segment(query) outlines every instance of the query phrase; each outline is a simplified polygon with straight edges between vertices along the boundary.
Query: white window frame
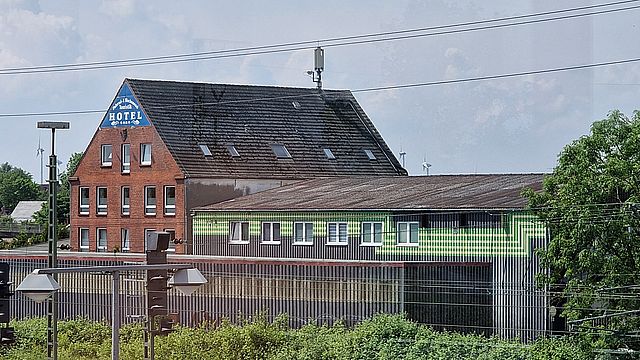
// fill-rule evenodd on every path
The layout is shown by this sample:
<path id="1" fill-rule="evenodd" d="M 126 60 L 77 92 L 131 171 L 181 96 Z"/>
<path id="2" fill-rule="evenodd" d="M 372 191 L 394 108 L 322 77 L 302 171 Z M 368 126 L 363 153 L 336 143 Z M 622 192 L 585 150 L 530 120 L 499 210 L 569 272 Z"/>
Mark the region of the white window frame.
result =
<path id="1" fill-rule="evenodd" d="M 96 213 L 99 215 L 106 215 L 108 212 L 108 188 L 106 187 L 96 187 Z M 105 204 L 101 203 L 100 198 L 101 200 L 100 194 L 102 189 L 104 189 L 105 195 L 104 200 L 105 198 Z"/>
<path id="2" fill-rule="evenodd" d="M 172 216 L 176 215 L 176 187 L 174 186 L 164 186 L 164 194 L 163 198 L 164 206 L 164 214 Z M 173 189 L 173 204 L 169 204 L 168 201 L 169 197 L 168 196 L 168 191 L 169 189 Z"/>
<path id="3" fill-rule="evenodd" d="M 121 214 L 124 215 L 130 215 L 130 211 L 131 191 L 129 186 L 122 186 L 121 189 Z M 126 197 L 125 194 L 125 190 L 127 190 L 126 192 L 128 193 Z"/>
<path id="4" fill-rule="evenodd" d="M 84 215 L 88 215 L 90 212 L 90 192 L 89 187 L 79 187 L 79 214 Z M 86 190 L 86 196 L 83 196 L 83 192 L 85 192 Z M 83 204 L 83 200 L 86 200 L 86 204 Z"/>
<path id="5" fill-rule="evenodd" d="M 113 146 L 110 144 L 102 144 L 101 147 L 101 166 L 104 167 L 111 167 L 112 165 L 113 153 Z M 106 152 L 107 150 L 108 148 L 108 153 Z"/>
<path id="6" fill-rule="evenodd" d="M 121 171 L 124 175 L 130 173 L 131 165 L 131 144 L 127 143 L 123 143 L 121 147 L 121 160 L 122 162 L 121 167 Z"/>
<path id="7" fill-rule="evenodd" d="M 121 251 L 124 252 L 129 252 L 130 250 L 130 230 L 127 228 L 121 228 Z"/>
<path id="8" fill-rule="evenodd" d="M 402 246 L 419 246 L 419 222 L 411 221 L 402 221 L 396 223 L 397 233 L 397 245 Z M 415 227 L 416 229 L 415 233 L 416 233 L 415 241 L 411 241 L 413 240 L 411 236 L 412 232 L 410 227 Z M 404 226 L 404 230 L 400 229 Z"/>
<path id="9" fill-rule="evenodd" d="M 167 250 L 165 251 L 175 253 L 176 248 L 176 244 L 174 241 L 176 237 L 176 233 L 175 229 L 171 228 L 167 229 L 165 229 L 162 231 L 167 232 L 170 234 L 170 236 Z M 171 236 L 172 233 L 173 236 Z"/>
<path id="10" fill-rule="evenodd" d="M 261 239 L 262 243 L 269 244 L 281 244 L 281 222 L 262 222 L 261 227 Z M 278 224 L 277 225 L 277 231 L 276 233 L 274 225 Z M 265 236 L 266 233 L 269 236 Z"/>
<path id="11" fill-rule="evenodd" d="M 89 228 L 79 228 L 79 245 L 80 251 L 89 251 L 90 243 L 90 241 Z M 83 237 L 83 233 L 87 235 L 84 239 Z"/>
<path id="12" fill-rule="evenodd" d="M 145 186 L 144 189 L 144 197 L 145 215 L 156 215 L 157 201 L 157 197 L 156 186 L 150 186 Z M 152 188 L 154 193 L 153 204 L 150 204 L 149 190 L 151 190 Z"/>
<path id="13" fill-rule="evenodd" d="M 152 163 L 152 145 L 149 143 L 144 143 L 140 144 L 140 165 L 143 166 L 150 166 Z M 145 155 L 145 149 L 148 148 L 148 159 Z"/>
<path id="14" fill-rule="evenodd" d="M 361 222 L 361 245 L 366 246 L 380 246 L 383 244 L 384 224 L 383 222 L 370 221 L 366 222 Z M 376 241 L 376 235 L 379 234 L 380 236 L 380 241 Z M 379 225 L 380 228 L 379 233 L 376 229 L 376 225 Z M 365 238 L 366 235 L 370 236 L 370 240 Z"/>
<path id="15" fill-rule="evenodd" d="M 229 221 L 229 242 L 236 244 L 248 244 L 250 239 L 250 225 L 249 221 Z"/>
<path id="16" fill-rule="evenodd" d="M 144 248 L 145 252 L 147 249 L 147 244 L 148 234 L 152 232 L 154 232 L 157 230 L 154 228 L 145 228 L 144 231 Z"/>
<path id="17" fill-rule="evenodd" d="M 348 222 L 327 222 L 327 245 L 348 245 Z M 334 234 L 332 237 L 332 228 L 334 228 Z"/>
<path id="18" fill-rule="evenodd" d="M 108 243 L 107 230 L 106 228 L 97 228 L 96 231 L 96 248 L 98 252 L 103 252 L 107 250 Z M 102 231 L 104 234 L 104 243 L 105 244 L 101 245 L 101 239 L 100 235 Z"/>
<path id="19" fill-rule="evenodd" d="M 293 245 L 313 245 L 313 222 L 294 222 L 293 227 Z M 302 232 L 301 237 L 298 236 L 298 225 L 302 225 Z M 310 239 L 308 234 L 309 230 L 311 233 Z M 302 240 L 298 240 L 299 237 Z"/>

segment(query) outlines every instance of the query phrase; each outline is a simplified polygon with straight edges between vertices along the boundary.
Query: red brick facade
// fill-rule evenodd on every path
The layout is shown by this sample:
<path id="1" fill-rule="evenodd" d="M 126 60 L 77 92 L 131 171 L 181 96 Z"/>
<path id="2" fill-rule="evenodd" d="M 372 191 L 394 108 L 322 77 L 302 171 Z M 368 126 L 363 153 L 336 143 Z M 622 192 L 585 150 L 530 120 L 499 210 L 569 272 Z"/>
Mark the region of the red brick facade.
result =
<path id="1" fill-rule="evenodd" d="M 157 231 L 174 230 L 176 239 L 183 239 L 185 230 L 184 177 L 176 163 L 153 126 L 132 128 L 116 128 L 98 129 L 86 150 L 75 174 L 71 180 L 72 186 L 70 210 L 71 214 L 70 240 L 73 248 L 82 251 L 122 251 L 123 245 L 122 239 L 123 229 L 127 229 L 129 237 L 129 252 L 144 252 L 145 229 L 153 229 Z M 155 186 L 155 215 L 149 215 L 145 208 L 145 188 L 149 186 Z M 175 214 L 166 214 L 165 203 L 165 190 L 167 186 L 175 186 Z M 130 173 L 122 173 L 122 144 L 130 144 Z M 98 214 L 98 188 L 107 188 L 106 214 Z M 141 144 L 151 144 L 151 165 L 141 165 Z M 122 187 L 128 187 L 130 194 L 129 215 L 122 213 Z M 112 157 L 110 166 L 103 166 L 102 161 L 102 145 L 112 145 Z M 89 206 L 81 212 L 80 199 L 80 188 L 88 188 Z M 98 249 L 98 229 L 106 229 L 106 246 Z M 80 243 L 81 228 L 84 236 L 88 235 L 88 248 Z M 181 245 L 176 245 L 176 252 L 183 252 Z M 104 230 L 99 231 L 104 236 Z"/>

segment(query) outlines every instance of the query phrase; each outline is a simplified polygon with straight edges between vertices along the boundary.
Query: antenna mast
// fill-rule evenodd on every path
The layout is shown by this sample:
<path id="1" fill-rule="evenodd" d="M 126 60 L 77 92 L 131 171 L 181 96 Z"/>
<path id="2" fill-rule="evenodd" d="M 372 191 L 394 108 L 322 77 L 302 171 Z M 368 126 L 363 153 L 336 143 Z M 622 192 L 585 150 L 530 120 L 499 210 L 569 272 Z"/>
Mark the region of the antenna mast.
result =
<path id="1" fill-rule="evenodd" d="M 307 75 L 308 74 L 312 76 L 313 82 L 317 83 L 317 87 L 319 90 L 322 89 L 322 84 L 321 75 L 324 69 L 324 51 L 319 45 L 314 52 L 314 67 L 315 71 L 307 71 Z"/>

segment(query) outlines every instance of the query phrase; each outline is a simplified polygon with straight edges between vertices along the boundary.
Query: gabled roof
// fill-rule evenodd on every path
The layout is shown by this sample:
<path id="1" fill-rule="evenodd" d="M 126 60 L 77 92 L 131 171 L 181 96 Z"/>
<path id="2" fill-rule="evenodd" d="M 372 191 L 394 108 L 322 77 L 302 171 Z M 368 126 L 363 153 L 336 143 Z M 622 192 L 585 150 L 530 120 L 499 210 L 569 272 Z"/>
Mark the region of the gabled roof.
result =
<path id="1" fill-rule="evenodd" d="M 32 217 L 35 213 L 39 211 L 46 202 L 44 201 L 20 201 L 13 210 L 11 214 L 11 218 L 17 222 L 26 221 L 31 221 L 35 220 Z"/>
<path id="2" fill-rule="evenodd" d="M 319 90 L 311 88 L 295 88 L 126 79 L 134 95 L 178 164 L 187 177 L 288 178 L 306 178 L 322 176 L 394 176 L 407 174 L 350 92 L 346 90 Z M 290 158 L 277 158 L 272 149 L 275 144 L 284 145 L 290 154 Z M 231 156 L 228 146 L 232 143 L 240 156 Z M 329 148 L 336 158 L 329 159 L 323 149 Z M 364 150 L 370 150 L 377 160 L 370 160 Z M 212 156 L 204 156 L 205 150 L 199 145 L 206 145 Z"/>
<path id="3" fill-rule="evenodd" d="M 542 186 L 543 174 L 488 174 L 486 175 L 445 175 L 398 177 L 322 178 L 302 181 L 286 186 L 265 191 L 198 208 L 194 211 L 275 211 L 382 210 L 430 210 L 465 209 L 469 210 L 490 209 L 524 209 L 527 203 L 520 193 L 525 187 L 540 190 Z"/>

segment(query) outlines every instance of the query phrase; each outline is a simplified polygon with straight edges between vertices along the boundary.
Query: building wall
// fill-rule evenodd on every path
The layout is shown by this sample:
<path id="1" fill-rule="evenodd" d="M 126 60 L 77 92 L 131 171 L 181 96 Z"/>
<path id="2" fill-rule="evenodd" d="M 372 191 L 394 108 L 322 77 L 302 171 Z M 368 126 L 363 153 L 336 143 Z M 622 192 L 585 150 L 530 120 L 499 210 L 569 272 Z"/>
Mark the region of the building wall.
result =
<path id="1" fill-rule="evenodd" d="M 72 181 L 70 212 L 71 216 L 70 240 L 74 250 L 80 250 L 79 235 L 80 228 L 89 228 L 89 251 L 97 251 L 97 228 L 107 228 L 107 251 L 121 249 L 121 228 L 129 228 L 130 244 L 130 252 L 144 252 L 144 229 L 154 229 L 158 231 L 169 229 L 175 230 L 176 238 L 184 238 L 185 221 L 186 215 L 184 208 L 184 184 L 183 175 L 154 128 L 150 126 L 133 128 L 118 128 L 98 129 L 86 150 Z M 156 215 L 145 215 L 144 192 L 145 186 L 156 186 Z M 164 186 L 175 186 L 175 215 L 165 215 L 164 206 Z M 121 171 L 121 146 L 124 142 L 131 144 L 131 160 L 130 173 L 126 174 Z M 107 187 L 107 215 L 97 215 L 97 187 Z M 89 187 L 89 213 L 85 215 L 80 214 L 79 195 L 79 187 Z M 121 215 L 121 186 L 130 186 L 130 215 Z M 141 165 L 140 156 L 140 147 L 141 143 L 152 143 L 152 161 L 150 166 Z M 101 166 L 101 148 L 103 144 L 112 144 L 112 166 Z M 182 251 L 180 244 L 176 250 Z"/>

